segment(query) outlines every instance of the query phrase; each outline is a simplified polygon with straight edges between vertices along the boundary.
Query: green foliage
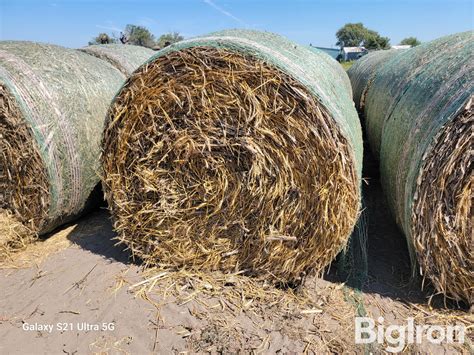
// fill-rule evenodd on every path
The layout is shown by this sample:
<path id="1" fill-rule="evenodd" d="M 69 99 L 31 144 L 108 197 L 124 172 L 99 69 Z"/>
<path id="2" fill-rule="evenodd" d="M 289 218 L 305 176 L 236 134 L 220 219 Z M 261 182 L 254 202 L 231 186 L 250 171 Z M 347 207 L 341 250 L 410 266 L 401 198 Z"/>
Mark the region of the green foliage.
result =
<path id="1" fill-rule="evenodd" d="M 185 38 L 177 32 L 172 32 L 161 35 L 156 41 L 155 37 L 146 27 L 128 24 L 123 31 L 127 44 L 129 44 L 151 48 L 157 46 L 161 48 L 180 41 Z M 88 42 L 89 45 L 102 44 L 119 43 L 119 41 L 114 37 L 106 33 L 100 33 L 99 35 Z"/>
<path id="2" fill-rule="evenodd" d="M 116 43 L 117 41 L 116 39 L 106 33 L 99 33 L 99 35 L 88 42 L 89 45 L 102 44 L 107 44 Z"/>
<path id="3" fill-rule="evenodd" d="M 389 49 L 390 47 L 390 41 L 388 37 L 384 37 L 380 36 L 376 31 L 375 33 L 371 33 L 364 43 L 365 48 L 368 49 L 372 50 Z"/>
<path id="4" fill-rule="evenodd" d="M 402 45 L 411 45 L 413 47 L 418 45 L 422 43 L 415 37 L 408 37 L 404 39 L 399 43 Z"/>
<path id="5" fill-rule="evenodd" d="M 180 41 L 184 39 L 183 35 L 182 37 L 178 32 L 172 32 L 170 33 L 164 34 L 160 36 L 157 42 L 157 45 L 161 48 L 165 47 L 166 46 Z"/>
<path id="6" fill-rule="evenodd" d="M 129 44 L 147 47 L 152 48 L 155 44 L 155 38 L 153 34 L 145 27 L 128 24 L 125 28 L 124 32 L 127 38 L 127 43 Z"/>
<path id="7" fill-rule="evenodd" d="M 347 23 L 336 32 L 337 41 L 336 45 L 343 47 L 354 47 L 362 45 L 369 49 L 388 49 L 390 46 L 390 41 L 388 37 L 382 37 L 378 32 L 371 30 L 367 28 L 361 23 Z"/>
<path id="8" fill-rule="evenodd" d="M 355 62 L 356 61 L 345 61 L 347 62 L 342 62 L 340 63 L 344 69 L 345 70 L 347 71 Z"/>
<path id="9" fill-rule="evenodd" d="M 367 30 L 362 23 L 347 23 L 335 33 L 338 40 L 336 45 L 342 47 L 353 47 L 358 46 L 363 43 L 366 38 L 367 34 Z"/>

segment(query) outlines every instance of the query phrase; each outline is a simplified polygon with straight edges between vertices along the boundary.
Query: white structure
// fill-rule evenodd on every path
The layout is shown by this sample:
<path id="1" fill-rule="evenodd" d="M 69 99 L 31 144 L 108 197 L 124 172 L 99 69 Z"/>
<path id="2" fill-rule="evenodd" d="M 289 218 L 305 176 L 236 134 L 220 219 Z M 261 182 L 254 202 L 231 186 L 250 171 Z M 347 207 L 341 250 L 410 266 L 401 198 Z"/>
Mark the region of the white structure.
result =
<path id="1" fill-rule="evenodd" d="M 394 45 L 396 46 L 391 46 L 391 49 L 395 49 L 397 50 L 404 49 L 408 49 L 412 47 L 411 45 Z"/>
<path id="2" fill-rule="evenodd" d="M 368 52 L 366 48 L 362 47 L 343 47 L 342 52 L 342 60 L 344 61 L 348 61 L 357 60 Z"/>

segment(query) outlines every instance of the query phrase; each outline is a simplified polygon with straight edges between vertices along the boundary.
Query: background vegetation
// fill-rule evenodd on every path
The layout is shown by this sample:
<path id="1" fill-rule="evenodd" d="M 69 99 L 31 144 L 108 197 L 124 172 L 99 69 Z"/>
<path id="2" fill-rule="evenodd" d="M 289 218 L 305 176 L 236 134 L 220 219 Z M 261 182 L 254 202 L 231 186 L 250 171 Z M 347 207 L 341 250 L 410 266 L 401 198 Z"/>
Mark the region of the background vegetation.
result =
<path id="1" fill-rule="evenodd" d="M 184 39 L 178 32 L 174 32 L 163 34 L 157 38 L 146 27 L 128 24 L 118 37 L 114 34 L 100 33 L 89 42 L 89 45 L 98 44 L 123 43 L 147 47 L 148 48 L 161 48 Z"/>

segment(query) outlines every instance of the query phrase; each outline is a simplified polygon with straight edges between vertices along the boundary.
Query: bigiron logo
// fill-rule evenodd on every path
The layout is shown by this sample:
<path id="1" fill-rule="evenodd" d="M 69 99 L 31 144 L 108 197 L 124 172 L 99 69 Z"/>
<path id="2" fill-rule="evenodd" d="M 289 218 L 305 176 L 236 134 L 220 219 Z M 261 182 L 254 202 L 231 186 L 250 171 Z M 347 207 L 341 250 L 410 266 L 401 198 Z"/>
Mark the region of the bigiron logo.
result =
<path id="1" fill-rule="evenodd" d="M 396 325 L 392 324 L 385 326 L 385 321 L 383 317 L 379 317 L 376 321 L 369 317 L 355 317 L 355 344 L 369 344 L 377 342 L 379 344 L 387 344 L 385 350 L 389 352 L 400 352 L 409 344 L 420 344 L 425 341 L 433 344 L 452 343 L 464 344 L 466 327 L 461 324 L 443 326 L 439 325 L 416 325 L 413 318 L 408 318 L 406 324 L 402 325 Z"/>

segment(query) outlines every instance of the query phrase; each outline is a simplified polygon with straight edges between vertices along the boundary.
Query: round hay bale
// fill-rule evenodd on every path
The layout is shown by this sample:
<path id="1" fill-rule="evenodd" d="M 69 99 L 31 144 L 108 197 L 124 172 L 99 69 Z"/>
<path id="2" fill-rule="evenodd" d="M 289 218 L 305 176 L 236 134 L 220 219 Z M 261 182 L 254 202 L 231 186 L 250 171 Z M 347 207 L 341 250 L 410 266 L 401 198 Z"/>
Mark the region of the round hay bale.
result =
<path id="1" fill-rule="evenodd" d="M 30 231 L 35 234 L 44 234 L 77 216 L 84 208 L 99 180 L 98 176 L 101 132 L 108 105 L 125 79 L 124 75 L 109 64 L 82 52 L 57 46 L 28 42 L 2 41 L 0 46 L 0 208 L 7 210 Z"/>
<path id="2" fill-rule="evenodd" d="M 148 60 L 151 56 L 155 54 L 155 51 L 145 47 L 141 46 L 117 44 L 106 44 L 102 45 L 92 45 L 79 49 L 82 51 L 108 62 L 121 71 L 125 76 L 129 76 L 142 64 Z"/>
<path id="3" fill-rule="evenodd" d="M 438 291 L 452 298 L 472 303 L 474 282 L 473 264 L 472 201 L 473 177 L 472 141 L 474 78 L 474 63 L 471 58 L 474 48 L 473 31 L 445 37 L 413 48 L 397 55 L 377 70 L 375 78 L 368 91 L 366 103 L 366 120 L 368 137 L 374 152 L 380 152 L 380 166 L 382 183 L 389 203 L 397 222 L 407 237 L 414 268 L 417 260 L 423 275 L 429 278 Z"/>
<path id="4" fill-rule="evenodd" d="M 110 108 L 104 133 L 102 162 L 104 187 L 120 241 L 147 264 L 159 264 L 166 267 L 185 267 L 203 270 L 245 271 L 254 275 L 262 275 L 276 282 L 293 282 L 309 271 L 321 271 L 345 245 L 357 219 L 359 210 L 362 152 L 361 131 L 357 115 L 337 63 L 326 60 L 326 55 L 315 53 L 274 34 L 252 31 L 232 30 L 184 41 L 161 50 L 147 63 L 138 69 L 121 89 Z"/>
<path id="5" fill-rule="evenodd" d="M 378 68 L 386 62 L 389 58 L 402 51 L 394 50 L 379 50 L 370 53 L 357 60 L 347 72 L 353 91 L 353 99 L 356 107 L 360 112 L 364 112 L 365 98 L 368 90 L 373 80 Z"/>

